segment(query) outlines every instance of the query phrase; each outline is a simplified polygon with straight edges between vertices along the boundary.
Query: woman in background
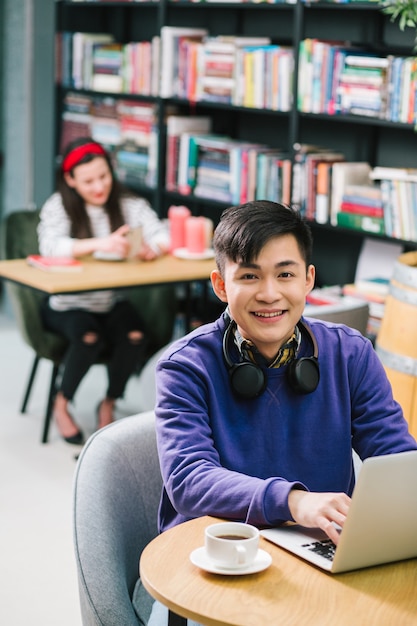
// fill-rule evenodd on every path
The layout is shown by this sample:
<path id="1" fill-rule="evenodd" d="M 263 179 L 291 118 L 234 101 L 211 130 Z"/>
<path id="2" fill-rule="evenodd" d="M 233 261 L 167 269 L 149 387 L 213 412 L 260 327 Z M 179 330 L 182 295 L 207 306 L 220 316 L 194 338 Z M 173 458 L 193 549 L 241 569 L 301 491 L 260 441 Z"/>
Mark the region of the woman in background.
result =
<path id="1" fill-rule="evenodd" d="M 146 201 L 124 190 L 115 177 L 110 157 L 101 145 L 89 138 L 82 138 L 71 143 L 64 153 L 59 174 L 58 189 L 45 203 L 41 210 L 38 231 L 40 253 L 44 256 L 62 256 L 76 258 L 93 254 L 127 258 L 130 245 L 126 236 L 131 228 L 142 227 L 143 244 L 138 256 L 141 260 L 150 261 L 169 251 L 169 232 Z M 66 295 L 54 295 L 45 299 L 42 316 L 45 327 L 64 336 L 69 342 L 63 365 L 63 376 L 54 402 L 53 413 L 60 434 L 68 443 L 79 444 L 83 442 L 83 434 L 70 414 L 68 406 L 84 376 L 106 346 L 106 355 L 110 348 L 107 394 L 97 407 L 98 429 L 112 422 L 115 399 L 122 397 L 128 380 L 138 363 L 144 341 L 143 322 L 133 305 L 118 291 L 105 290 Z"/>

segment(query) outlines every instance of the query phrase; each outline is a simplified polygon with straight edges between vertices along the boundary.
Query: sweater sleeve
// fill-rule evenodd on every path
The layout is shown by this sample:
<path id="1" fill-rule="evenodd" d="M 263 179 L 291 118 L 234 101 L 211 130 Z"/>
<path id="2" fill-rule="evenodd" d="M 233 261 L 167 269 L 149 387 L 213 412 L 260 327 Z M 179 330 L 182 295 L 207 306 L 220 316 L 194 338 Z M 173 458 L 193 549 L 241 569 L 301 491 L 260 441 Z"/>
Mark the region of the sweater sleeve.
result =
<path id="1" fill-rule="evenodd" d="M 293 488 L 307 489 L 303 484 L 278 477 L 260 478 L 236 467 L 224 467 L 214 442 L 204 388 L 204 383 L 197 366 L 171 360 L 159 361 L 157 369 L 158 393 L 157 414 L 157 434 L 159 455 L 166 493 L 161 509 L 162 515 L 161 529 L 165 529 L 186 519 L 208 515 L 248 522 L 260 526 L 275 525 L 292 519 L 288 506 L 288 493 Z"/>
<path id="2" fill-rule="evenodd" d="M 143 236 L 146 243 L 158 254 L 161 252 L 161 248 L 168 248 L 170 240 L 168 226 L 162 221 L 158 217 L 156 213 L 145 199 L 131 196 L 124 199 L 123 204 L 123 210 L 125 221 L 133 228 L 141 225 L 143 229 Z"/>
<path id="3" fill-rule="evenodd" d="M 74 240 L 70 237 L 70 221 L 66 213 L 59 193 L 54 193 L 45 203 L 42 208 L 40 214 L 40 221 L 38 227 L 39 250 L 41 255 L 46 256 L 72 257 L 73 243 Z"/>

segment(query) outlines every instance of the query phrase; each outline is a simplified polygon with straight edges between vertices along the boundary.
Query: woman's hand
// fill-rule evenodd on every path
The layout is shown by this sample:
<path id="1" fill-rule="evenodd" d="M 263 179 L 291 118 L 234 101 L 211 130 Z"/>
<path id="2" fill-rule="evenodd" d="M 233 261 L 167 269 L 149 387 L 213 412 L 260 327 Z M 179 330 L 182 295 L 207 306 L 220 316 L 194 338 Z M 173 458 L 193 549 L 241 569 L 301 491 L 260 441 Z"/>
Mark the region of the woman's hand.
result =
<path id="1" fill-rule="evenodd" d="M 148 244 L 144 243 L 143 243 L 140 251 L 137 256 L 137 258 L 141 259 L 143 261 L 149 261 L 153 260 L 159 256 Z"/>
<path id="2" fill-rule="evenodd" d="M 350 504 L 351 498 L 344 493 L 314 493 L 296 489 L 290 491 L 288 498 L 288 505 L 293 519 L 299 524 L 306 527 L 320 527 L 337 546 L 339 538 L 339 532 L 333 523 L 343 527 Z"/>
<path id="3" fill-rule="evenodd" d="M 158 244 L 159 252 L 157 252 L 144 242 L 143 243 L 140 251 L 136 257 L 144 261 L 149 261 L 153 260 L 158 257 L 167 254 L 169 251 L 169 247 Z"/>
<path id="4" fill-rule="evenodd" d="M 106 237 L 96 239 L 97 243 L 96 251 L 98 251 L 114 253 L 123 258 L 126 258 L 129 252 L 130 245 L 126 236 L 130 229 L 127 223 Z"/>

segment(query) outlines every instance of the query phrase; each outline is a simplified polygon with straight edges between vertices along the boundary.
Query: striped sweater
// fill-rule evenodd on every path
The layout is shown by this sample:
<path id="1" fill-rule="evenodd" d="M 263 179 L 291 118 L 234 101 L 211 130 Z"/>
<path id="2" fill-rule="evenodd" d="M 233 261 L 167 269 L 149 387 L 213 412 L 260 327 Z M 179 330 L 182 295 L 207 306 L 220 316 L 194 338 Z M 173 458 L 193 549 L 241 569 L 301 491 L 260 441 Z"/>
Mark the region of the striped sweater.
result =
<path id="1" fill-rule="evenodd" d="M 62 256 L 71 257 L 74 239 L 70 236 L 71 224 L 62 202 L 61 194 L 56 192 L 46 201 L 41 210 L 38 229 L 39 249 L 42 256 Z M 134 228 L 142 225 L 144 241 L 159 254 L 160 245 L 169 246 L 169 232 L 167 226 L 159 220 L 155 212 L 146 200 L 138 197 L 131 196 L 122 198 L 121 205 L 124 222 Z M 117 300 L 121 298 L 120 292 L 105 290 L 75 294 L 50 296 L 50 307 L 56 310 L 63 311 L 79 308 L 94 312 L 108 312 Z M 109 220 L 104 208 L 90 205 L 85 205 L 91 224 L 93 237 L 107 237 L 111 232 Z"/>

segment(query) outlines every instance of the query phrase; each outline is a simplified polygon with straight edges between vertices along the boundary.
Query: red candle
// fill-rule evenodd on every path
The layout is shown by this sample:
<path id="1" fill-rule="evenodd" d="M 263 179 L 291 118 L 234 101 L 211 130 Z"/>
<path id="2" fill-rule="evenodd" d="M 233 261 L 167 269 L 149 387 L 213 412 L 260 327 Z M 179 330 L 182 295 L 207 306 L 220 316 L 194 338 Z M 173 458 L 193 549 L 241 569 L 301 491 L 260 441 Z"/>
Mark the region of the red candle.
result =
<path id="1" fill-rule="evenodd" d="M 198 254 L 202 253 L 206 250 L 207 232 L 206 219 L 203 217 L 187 217 L 185 224 L 185 244 L 188 252 Z"/>
<path id="2" fill-rule="evenodd" d="M 168 210 L 168 216 L 170 231 L 170 246 L 171 252 L 178 248 L 182 248 L 186 246 L 185 237 L 185 221 L 191 214 L 190 210 L 185 206 L 176 206 L 172 205 Z"/>

